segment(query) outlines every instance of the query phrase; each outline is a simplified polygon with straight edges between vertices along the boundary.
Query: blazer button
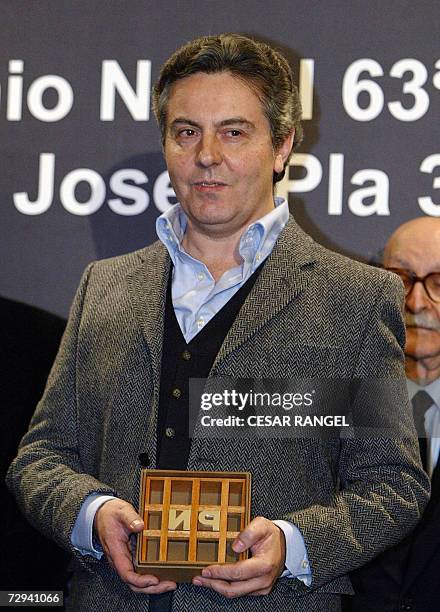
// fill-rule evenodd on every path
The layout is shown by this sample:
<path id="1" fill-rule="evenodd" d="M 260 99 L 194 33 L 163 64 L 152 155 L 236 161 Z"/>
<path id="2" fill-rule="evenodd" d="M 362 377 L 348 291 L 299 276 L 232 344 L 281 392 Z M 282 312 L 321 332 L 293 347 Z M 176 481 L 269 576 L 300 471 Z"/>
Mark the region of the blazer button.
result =
<path id="1" fill-rule="evenodd" d="M 138 457 L 139 465 L 140 463 L 141 467 L 148 467 L 149 461 L 149 457 L 147 453 L 140 453 Z"/>
<path id="2" fill-rule="evenodd" d="M 169 427 L 167 427 L 165 431 L 165 436 L 168 438 L 173 438 L 175 435 L 175 430 L 173 428 Z"/>

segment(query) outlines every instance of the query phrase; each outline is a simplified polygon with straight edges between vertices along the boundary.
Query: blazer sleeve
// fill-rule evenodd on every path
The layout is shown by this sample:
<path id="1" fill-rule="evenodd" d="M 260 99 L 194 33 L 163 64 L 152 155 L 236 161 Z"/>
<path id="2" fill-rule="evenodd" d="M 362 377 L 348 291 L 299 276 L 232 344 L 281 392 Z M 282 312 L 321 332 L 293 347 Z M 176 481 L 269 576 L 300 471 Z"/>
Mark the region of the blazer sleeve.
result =
<path id="1" fill-rule="evenodd" d="M 113 489 L 84 472 L 78 444 L 76 376 L 76 354 L 84 301 L 93 264 L 90 264 L 84 273 L 72 306 L 67 326 L 54 364 L 48 379 L 43 396 L 37 407 L 28 431 L 21 441 L 17 456 L 9 468 L 6 481 L 21 509 L 31 524 L 53 539 L 61 546 L 71 551 L 84 564 L 84 558 L 72 546 L 70 539 L 72 529 L 84 499 L 91 493 L 118 495 Z M 89 555 L 87 561 L 95 561 Z"/>
<path id="2" fill-rule="evenodd" d="M 428 499 L 429 481 L 421 466 L 417 439 L 406 389 L 403 351 L 405 336 L 402 318 L 403 290 L 401 283 L 390 274 L 386 274 L 367 316 L 353 373 L 358 389 L 352 405 L 352 414 L 362 416 L 366 407 L 371 412 L 371 391 L 381 386 L 384 393 L 383 404 L 372 406 L 386 429 L 381 435 L 363 430 L 352 437 L 341 439 L 338 472 L 339 480 L 332 504 L 328 506 L 315 505 L 284 516 L 299 527 L 305 540 L 313 578 L 311 588 L 317 588 L 365 563 L 385 549 L 400 541 L 416 524 Z"/>

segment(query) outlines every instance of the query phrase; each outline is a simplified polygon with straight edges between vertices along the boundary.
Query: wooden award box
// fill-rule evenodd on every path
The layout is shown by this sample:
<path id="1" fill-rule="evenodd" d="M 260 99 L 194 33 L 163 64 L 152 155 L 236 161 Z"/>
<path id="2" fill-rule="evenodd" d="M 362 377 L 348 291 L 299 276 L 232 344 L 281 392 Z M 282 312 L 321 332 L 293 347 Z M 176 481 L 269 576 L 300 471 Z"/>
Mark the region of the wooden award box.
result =
<path id="1" fill-rule="evenodd" d="M 235 562 L 247 558 L 249 553 L 236 554 L 232 549 L 231 543 L 250 520 L 250 495 L 251 477 L 250 473 L 158 470 L 143 469 L 141 477 L 140 494 L 140 516 L 144 519 L 145 529 L 138 534 L 135 564 L 136 572 L 143 574 L 152 574 L 160 578 L 180 582 L 190 582 L 193 577 L 200 574 L 203 568 L 211 564 Z"/>

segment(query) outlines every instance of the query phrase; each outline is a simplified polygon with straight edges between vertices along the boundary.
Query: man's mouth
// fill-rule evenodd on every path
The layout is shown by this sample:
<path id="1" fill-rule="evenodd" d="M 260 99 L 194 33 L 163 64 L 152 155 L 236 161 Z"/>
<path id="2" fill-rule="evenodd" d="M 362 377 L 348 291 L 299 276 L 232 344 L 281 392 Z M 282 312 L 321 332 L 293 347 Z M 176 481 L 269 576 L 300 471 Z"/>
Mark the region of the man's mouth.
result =
<path id="1" fill-rule="evenodd" d="M 201 181 L 197 181 L 193 182 L 193 186 L 198 190 L 205 191 L 209 191 L 219 189 L 226 187 L 226 185 L 224 182 L 211 180 L 199 180 Z"/>
<path id="2" fill-rule="evenodd" d="M 421 319 L 407 318 L 405 321 L 406 328 L 411 329 L 431 331 L 435 331 L 440 332 L 440 326 L 439 322 L 435 321 L 425 320 L 427 319 Z"/>
<path id="3" fill-rule="evenodd" d="M 407 328 L 418 328 L 436 331 L 440 331 L 440 319 L 435 316 L 434 313 L 430 312 L 423 311 L 415 313 L 410 311 L 409 309 L 405 309 L 404 321 Z"/>

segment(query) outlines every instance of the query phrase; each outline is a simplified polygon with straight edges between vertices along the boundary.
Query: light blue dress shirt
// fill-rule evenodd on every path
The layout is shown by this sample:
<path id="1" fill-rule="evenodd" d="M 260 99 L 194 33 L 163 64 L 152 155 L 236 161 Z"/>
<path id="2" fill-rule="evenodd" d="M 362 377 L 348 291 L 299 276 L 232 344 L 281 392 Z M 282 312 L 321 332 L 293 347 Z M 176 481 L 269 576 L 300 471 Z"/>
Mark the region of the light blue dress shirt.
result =
<path id="1" fill-rule="evenodd" d="M 173 263 L 172 300 L 178 322 L 187 343 L 191 341 L 196 335 L 221 309 L 241 287 L 271 252 L 280 233 L 288 221 L 289 216 L 288 203 L 281 198 L 275 198 L 275 208 L 263 217 L 249 226 L 240 238 L 239 253 L 242 259 L 241 263 L 225 272 L 216 283 L 205 264 L 186 253 L 181 244 L 186 228 L 187 220 L 180 204 L 173 205 L 156 220 L 156 230 L 159 238 L 165 245 Z"/>
<path id="2" fill-rule="evenodd" d="M 205 264 L 186 253 L 181 244 L 187 225 L 187 219 L 180 205 L 176 204 L 165 211 L 156 221 L 156 230 L 159 238 L 165 245 L 173 262 L 172 293 L 172 300 L 177 320 L 187 343 L 210 321 L 243 285 L 257 268 L 270 254 L 280 233 L 288 221 L 289 211 L 287 201 L 276 197 L 274 209 L 248 227 L 240 238 L 239 253 L 242 259 L 241 263 L 225 272 L 216 283 Z M 274 522 L 283 531 L 286 542 L 286 570 L 282 576 L 298 578 L 308 586 L 312 583 L 312 576 L 304 540 L 300 531 L 294 524 L 283 520 L 275 520 Z M 80 510 L 71 535 L 72 545 L 85 555 L 90 553 L 99 559 L 103 555 L 102 551 L 94 546 L 92 537 L 94 516 L 101 505 L 114 497 L 98 494 L 93 494 L 87 497 Z"/>

